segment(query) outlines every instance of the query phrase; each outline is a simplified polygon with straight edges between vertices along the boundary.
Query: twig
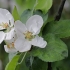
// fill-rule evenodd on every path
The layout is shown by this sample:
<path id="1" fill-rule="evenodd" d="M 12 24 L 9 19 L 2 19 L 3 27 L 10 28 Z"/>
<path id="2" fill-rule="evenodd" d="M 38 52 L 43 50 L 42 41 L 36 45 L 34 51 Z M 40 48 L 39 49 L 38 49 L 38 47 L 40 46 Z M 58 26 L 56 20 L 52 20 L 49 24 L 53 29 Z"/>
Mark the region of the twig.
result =
<path id="1" fill-rule="evenodd" d="M 48 69 L 46 70 L 52 70 L 51 62 L 48 62 Z"/>
<path id="2" fill-rule="evenodd" d="M 55 18 L 55 21 L 59 21 L 60 20 L 63 9 L 64 5 L 66 0 L 62 0 L 59 8 L 57 14 Z"/>

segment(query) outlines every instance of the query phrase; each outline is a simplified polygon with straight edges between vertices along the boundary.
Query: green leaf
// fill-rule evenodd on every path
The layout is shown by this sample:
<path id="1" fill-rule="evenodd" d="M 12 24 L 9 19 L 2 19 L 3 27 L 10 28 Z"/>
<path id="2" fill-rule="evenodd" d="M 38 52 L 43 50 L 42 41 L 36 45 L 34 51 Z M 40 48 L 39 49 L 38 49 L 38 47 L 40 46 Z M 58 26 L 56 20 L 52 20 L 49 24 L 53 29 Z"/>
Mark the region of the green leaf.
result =
<path id="1" fill-rule="evenodd" d="M 35 8 L 36 10 L 39 9 L 45 12 L 45 13 L 49 11 L 48 10 L 51 8 L 52 4 L 52 1 L 54 0 L 37 0 L 37 4 Z"/>
<path id="2" fill-rule="evenodd" d="M 32 9 L 30 10 L 34 9 L 34 5 L 36 4 L 36 0 L 16 0 L 17 4 L 21 7 L 20 8 L 19 12 L 22 13 L 24 13 L 22 12 L 28 9 Z"/>
<path id="3" fill-rule="evenodd" d="M 21 21 L 25 24 L 29 17 L 31 17 L 33 15 L 31 10 L 25 10 L 22 14 L 20 18 Z"/>
<path id="4" fill-rule="evenodd" d="M 14 56 L 12 60 L 8 63 L 5 69 L 6 70 L 15 70 L 16 67 L 19 59 L 20 55 L 15 55 L 17 56 Z"/>
<path id="5" fill-rule="evenodd" d="M 49 12 L 47 11 L 51 8 L 52 4 L 52 1 L 54 0 L 23 0 L 25 1 L 21 0 L 16 1 L 18 0 L 15 1 L 20 5 L 21 5 L 22 9 L 24 10 L 29 9 L 33 9 L 38 10 L 39 9 L 43 11 L 44 13 Z"/>
<path id="6" fill-rule="evenodd" d="M 15 21 L 20 19 L 16 6 L 15 6 L 12 13 L 13 16 Z"/>
<path id="7" fill-rule="evenodd" d="M 42 60 L 48 62 L 52 62 L 61 60 L 67 57 L 68 55 L 68 50 L 66 44 L 58 38 L 57 38 L 53 35 L 51 34 L 49 34 L 45 36 L 45 40 L 46 40 L 48 44 L 47 44 L 46 48 L 43 49 L 42 47 L 42 49 L 38 48 L 33 49 L 33 51 L 31 52 L 33 55 L 38 57 Z"/>
<path id="8" fill-rule="evenodd" d="M 52 63 L 52 70 L 69 70 L 70 68 L 70 67 L 65 60 L 61 60 L 63 61 L 60 61 Z"/>
<path id="9" fill-rule="evenodd" d="M 15 0 L 18 5 L 22 6 L 24 4 L 25 0 Z"/>
<path id="10" fill-rule="evenodd" d="M 26 52 L 24 53 L 22 53 L 18 62 L 18 65 L 17 65 L 15 70 L 29 70 L 29 67 L 26 66 L 26 58 L 30 55 L 25 53 L 28 53 Z"/>
<path id="11" fill-rule="evenodd" d="M 45 21 L 46 22 L 48 18 L 48 14 L 47 13 L 45 14 L 40 10 L 33 11 L 35 12 L 33 14 L 32 11 L 28 9 L 29 10 L 25 10 L 22 14 L 20 19 L 23 23 L 27 23 L 25 22 L 33 15 L 40 15 L 43 19 L 44 21 L 44 26 L 46 24 Z"/>
<path id="12" fill-rule="evenodd" d="M 32 69 L 35 70 L 47 70 L 48 66 L 49 65 L 45 62 L 44 62 L 41 60 L 37 58 L 35 58 L 33 64 L 32 65 Z"/>
<path id="13" fill-rule="evenodd" d="M 50 23 L 46 25 L 43 31 L 45 31 L 43 33 L 44 35 L 48 33 L 51 33 L 55 35 L 60 38 L 62 38 L 69 37 L 70 35 L 70 20 L 62 20 L 58 21 L 55 21 Z"/>
<path id="14" fill-rule="evenodd" d="M 52 63 L 53 70 L 55 70 L 56 67 L 56 70 L 60 69 L 58 70 L 70 70 L 70 38 L 66 38 L 68 39 L 63 39 L 66 44 L 67 44 L 68 48 L 68 57 L 65 59 L 64 60 Z M 58 69 L 57 69 L 57 68 L 58 68 Z"/>

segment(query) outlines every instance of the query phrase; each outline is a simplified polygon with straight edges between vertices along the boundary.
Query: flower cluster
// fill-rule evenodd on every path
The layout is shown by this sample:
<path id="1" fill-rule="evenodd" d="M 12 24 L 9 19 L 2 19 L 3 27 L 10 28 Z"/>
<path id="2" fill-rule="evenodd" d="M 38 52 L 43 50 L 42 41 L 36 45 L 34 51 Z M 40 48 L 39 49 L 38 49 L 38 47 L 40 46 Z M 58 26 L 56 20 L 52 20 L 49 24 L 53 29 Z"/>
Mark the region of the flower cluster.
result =
<path id="1" fill-rule="evenodd" d="M 8 10 L 0 8 L 0 45 L 4 40 L 6 44 L 5 46 L 4 44 L 5 51 L 9 53 L 13 52 L 17 52 L 17 51 L 21 52 L 25 52 L 30 50 L 31 49 L 31 45 L 36 46 L 41 48 L 45 48 L 47 44 L 46 40 L 45 42 L 43 38 L 38 36 L 38 35 L 40 32 L 41 28 L 43 25 L 43 21 L 42 17 L 38 15 L 34 15 L 29 18 L 26 23 L 27 24 L 20 22 L 22 21 L 18 20 L 14 22 L 14 19 L 10 12 Z"/>

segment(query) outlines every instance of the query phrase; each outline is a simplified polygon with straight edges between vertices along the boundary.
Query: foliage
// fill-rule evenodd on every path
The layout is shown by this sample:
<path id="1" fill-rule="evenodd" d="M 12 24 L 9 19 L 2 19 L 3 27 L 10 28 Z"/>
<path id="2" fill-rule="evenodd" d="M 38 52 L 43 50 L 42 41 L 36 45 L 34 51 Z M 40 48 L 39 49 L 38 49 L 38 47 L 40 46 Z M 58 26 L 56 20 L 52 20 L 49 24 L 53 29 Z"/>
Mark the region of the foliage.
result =
<path id="1" fill-rule="evenodd" d="M 22 12 L 23 9 L 23 11 L 27 9 L 33 9 L 38 10 L 39 9 L 43 11 L 44 13 L 49 12 L 47 11 L 51 8 L 52 4 L 52 1 L 54 0 L 16 0 L 17 3 L 20 7 Z"/>
<path id="2" fill-rule="evenodd" d="M 70 36 L 70 21 L 69 19 L 65 20 L 62 20 L 62 19 L 58 21 L 53 20 L 48 22 L 48 21 L 50 18 L 48 13 L 50 8 L 51 8 L 52 4 L 52 0 L 16 0 L 16 1 L 20 6 L 23 11 L 24 12 L 20 15 L 22 16 L 19 16 L 18 11 L 16 7 L 14 7 L 12 14 L 13 15 L 15 22 L 16 20 L 20 20 L 20 21 L 24 23 L 22 24 L 26 24 L 26 21 L 33 15 L 39 15 L 43 18 L 44 22 L 43 27 L 42 27 L 39 35 L 42 36 L 47 43 L 47 46 L 44 48 L 39 48 L 35 46 L 32 47 L 30 51 L 27 51 L 29 52 L 25 55 L 24 53 L 14 54 L 11 55 L 10 53 L 9 56 L 10 54 L 9 58 L 11 56 L 9 63 L 7 64 L 5 70 L 48 70 L 48 62 L 51 62 L 52 70 L 67 70 L 65 69 L 69 70 L 69 63 L 70 65 L 69 60 L 70 62 L 68 55 L 68 51 L 70 51 L 70 47 L 69 49 L 70 43 L 69 45 L 70 41 L 67 38 L 69 38 Z M 19 55 L 22 54 L 21 56 Z M 20 64 L 19 62 L 20 59 Z M 67 39 L 67 41 L 65 40 Z M 68 59 L 66 58 L 68 57 Z M 64 64 L 65 63 L 67 64 Z"/>
<path id="3" fill-rule="evenodd" d="M 33 55 L 38 57 L 44 61 L 47 62 L 52 62 L 61 60 L 68 56 L 68 52 L 66 44 L 62 42 L 59 38 L 57 38 L 52 34 L 48 34 L 48 36 L 47 34 L 45 38 L 48 43 L 49 44 L 45 47 L 47 48 L 42 49 L 38 48 L 35 48 L 32 53 Z"/>
<path id="4" fill-rule="evenodd" d="M 16 6 L 15 6 L 12 13 L 13 16 L 15 21 L 20 19 Z"/>

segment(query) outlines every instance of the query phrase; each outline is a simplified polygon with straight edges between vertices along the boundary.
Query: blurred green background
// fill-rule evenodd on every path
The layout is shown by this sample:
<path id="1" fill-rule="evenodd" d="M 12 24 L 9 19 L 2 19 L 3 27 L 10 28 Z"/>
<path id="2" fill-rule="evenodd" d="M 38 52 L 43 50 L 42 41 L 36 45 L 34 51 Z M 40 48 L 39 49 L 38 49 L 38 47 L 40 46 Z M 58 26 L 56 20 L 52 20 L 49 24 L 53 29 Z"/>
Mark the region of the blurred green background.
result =
<path id="1" fill-rule="evenodd" d="M 25 7 L 24 3 L 25 5 L 25 0 L 0 0 L 0 8 L 3 8 L 8 9 L 12 14 L 12 11 L 14 7 L 15 6 L 16 6 L 20 16 L 22 13 L 26 8 L 23 7 Z M 56 70 L 56 68 L 59 70 L 70 70 L 70 66 L 69 68 L 70 64 L 70 38 L 65 38 L 67 39 L 62 39 L 68 46 L 69 54 L 68 58 L 67 58 L 64 60 L 52 63 L 53 69 L 54 70 Z M 4 46 L 3 48 L 4 44 L 3 42 L 0 46 L 0 70 L 5 70 L 5 67 L 8 61 L 8 52 L 7 54 L 4 50 Z M 53 4 L 51 9 L 49 11 L 49 18 L 54 18 L 57 13 L 61 0 L 53 0 Z M 70 19 L 70 0 L 66 0 L 66 3 L 65 3 L 62 15 L 61 19 Z"/>

